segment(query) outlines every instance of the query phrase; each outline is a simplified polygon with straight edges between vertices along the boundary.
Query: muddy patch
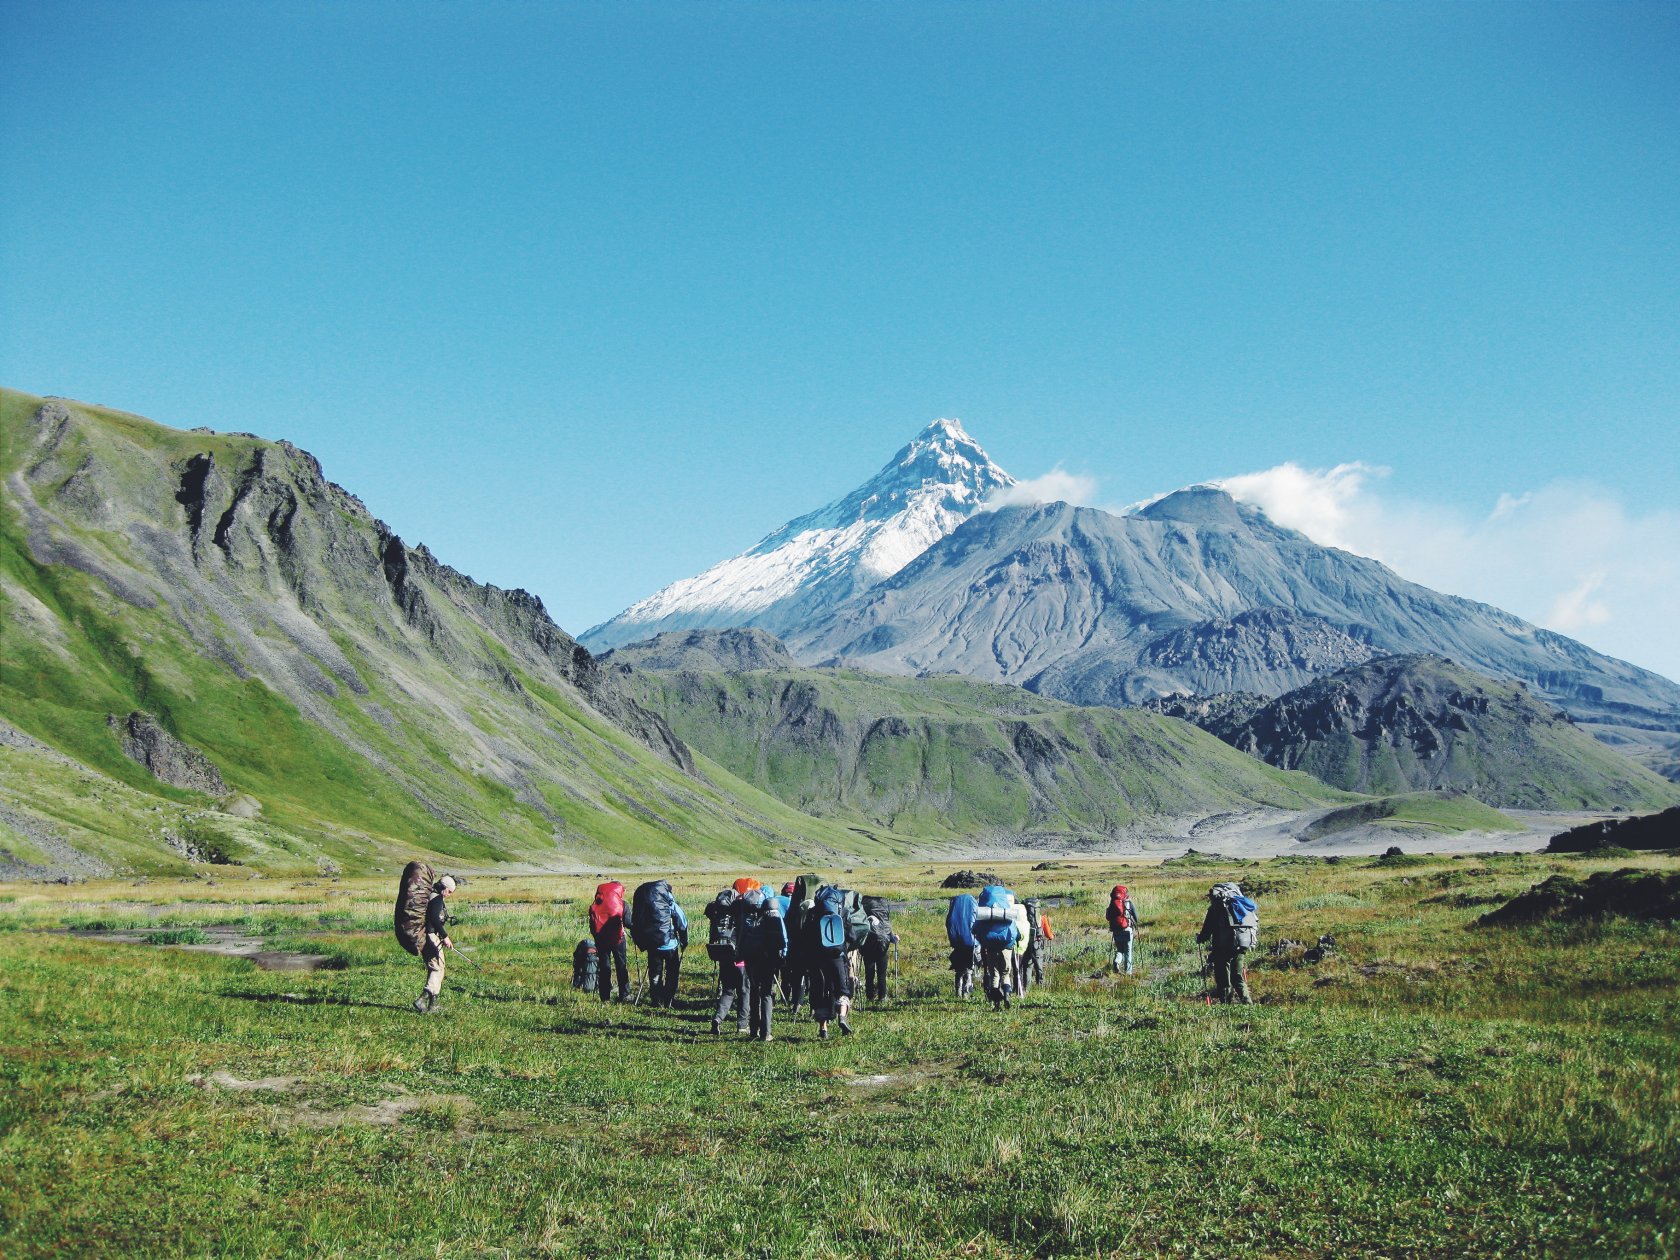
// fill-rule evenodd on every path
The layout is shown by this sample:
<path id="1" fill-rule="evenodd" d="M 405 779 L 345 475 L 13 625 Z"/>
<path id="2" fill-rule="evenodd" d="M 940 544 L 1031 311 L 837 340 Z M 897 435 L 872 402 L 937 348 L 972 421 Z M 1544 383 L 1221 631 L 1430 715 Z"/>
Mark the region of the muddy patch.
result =
<path id="1" fill-rule="evenodd" d="M 266 950 L 261 939 L 246 935 L 240 927 L 229 925 L 213 925 L 192 929 L 72 930 L 68 934 L 77 938 L 132 944 L 140 944 L 247 959 L 263 970 L 296 972 L 340 969 L 343 961 L 332 956 L 289 951 Z M 178 935 L 185 939 L 170 939 Z"/>
<path id="2" fill-rule="evenodd" d="M 348 1125 L 392 1126 L 413 1115 L 429 1114 L 447 1121 L 450 1128 L 461 1129 L 477 1105 L 462 1095 L 414 1094 L 405 1092 L 372 1104 L 353 1104 L 342 1108 L 326 1109 L 308 1103 L 292 1114 L 290 1123 L 303 1128 L 337 1128 Z"/>
<path id="3" fill-rule="evenodd" d="M 187 1078 L 188 1083 L 206 1089 L 215 1089 L 236 1092 L 292 1092 L 298 1087 L 299 1077 L 272 1077 L 242 1080 L 223 1070 L 218 1070 L 208 1075 L 192 1075 Z"/>

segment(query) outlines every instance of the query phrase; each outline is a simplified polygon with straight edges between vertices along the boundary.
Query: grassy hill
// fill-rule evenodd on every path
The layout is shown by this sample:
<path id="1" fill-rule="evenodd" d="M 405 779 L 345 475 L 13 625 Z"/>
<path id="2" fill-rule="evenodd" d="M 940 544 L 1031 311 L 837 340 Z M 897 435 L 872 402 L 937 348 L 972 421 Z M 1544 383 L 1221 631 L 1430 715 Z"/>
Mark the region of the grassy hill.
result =
<path id="1" fill-rule="evenodd" d="M 1137 711 L 1074 707 L 1013 687 L 948 676 L 904 678 L 847 670 L 785 668 L 731 672 L 685 669 L 663 672 L 632 669 L 625 677 L 645 705 L 663 715 L 682 739 L 735 775 L 805 812 L 928 836 L 1054 834 L 1085 836 L 1111 834 L 1153 817 L 1257 806 L 1306 808 L 1345 798 L 1305 775 L 1280 772 L 1236 751 L 1186 722 Z M 607 661 L 634 664 L 634 650 L 619 649 Z"/>
<path id="2" fill-rule="evenodd" d="M 418 850 L 459 865 L 520 862 L 555 868 L 633 861 L 881 851 L 881 842 L 799 814 L 691 754 L 660 718 L 641 707 L 526 594 L 478 584 L 397 537 L 298 448 L 242 435 L 176 431 L 121 412 L 0 391 L 0 801 L 0 868 L 15 874 L 170 870 L 220 859 L 280 870 L 382 866 Z M 172 743 L 216 768 L 226 796 L 160 780 L 124 750 L 120 723 L 133 712 L 148 714 Z"/>

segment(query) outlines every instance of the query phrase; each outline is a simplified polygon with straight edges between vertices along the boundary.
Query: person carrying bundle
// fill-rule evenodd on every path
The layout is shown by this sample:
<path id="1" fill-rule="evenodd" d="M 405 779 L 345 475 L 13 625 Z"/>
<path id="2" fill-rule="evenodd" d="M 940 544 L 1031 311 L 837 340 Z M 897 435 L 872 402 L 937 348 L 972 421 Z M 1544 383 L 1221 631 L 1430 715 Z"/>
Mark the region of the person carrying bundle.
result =
<path id="1" fill-rule="evenodd" d="M 981 950 L 982 983 L 986 997 L 992 1002 L 994 1011 L 1008 1008 L 1015 978 L 1014 961 L 1018 927 L 1013 914 L 1014 894 L 1003 886 L 989 885 L 982 889 L 975 911 L 974 931 Z"/>
<path id="2" fill-rule="evenodd" d="M 1209 962 L 1213 972 L 1217 999 L 1223 1003 L 1253 1004 L 1246 978 L 1245 955 L 1256 947 L 1259 923 L 1256 902 L 1245 896 L 1237 883 L 1220 883 L 1210 888 L 1208 908 L 1196 942 L 1210 944 Z"/>
<path id="3" fill-rule="evenodd" d="M 837 1021 L 843 1034 L 850 1035 L 854 1031 L 847 1018 L 854 995 L 848 953 L 860 946 L 867 931 L 867 919 L 861 916 L 861 904 L 855 917 L 849 913 L 849 904 L 857 899 L 855 895 L 835 885 L 826 885 L 817 890 L 803 922 L 813 1018 L 818 1021 L 818 1039 L 828 1039 L 830 1021 Z"/>
<path id="4" fill-rule="evenodd" d="M 737 1019 L 737 1032 L 744 1035 L 748 1032 L 749 994 L 746 961 L 740 946 L 740 926 L 742 897 L 734 887 L 724 889 L 703 909 L 710 926 L 706 952 L 718 965 L 718 995 L 710 1029 L 714 1036 L 719 1035 L 724 1021 L 734 1008 Z"/>
<path id="5" fill-rule="evenodd" d="M 621 1003 L 630 998 L 627 951 L 625 940 L 625 887 L 620 881 L 609 881 L 599 885 L 588 913 L 589 928 L 596 947 L 598 962 L 597 992 L 604 1002 L 613 998 L 613 971 L 616 967 L 617 997 Z"/>
<path id="6" fill-rule="evenodd" d="M 635 890 L 629 924 L 632 941 L 648 955 L 648 994 L 651 1005 L 668 1008 L 672 1005 L 679 981 L 681 952 L 688 945 L 688 924 L 686 916 L 667 880 L 645 882 Z"/>
<path id="7" fill-rule="evenodd" d="M 974 984 L 974 973 L 980 961 L 980 946 L 975 934 L 976 899 L 967 892 L 954 895 L 950 900 L 946 920 L 947 935 L 951 950 L 949 958 L 955 981 L 955 990 L 957 998 L 967 998 L 972 995 Z"/>
<path id="8" fill-rule="evenodd" d="M 739 949 L 746 966 L 746 987 L 750 1009 L 750 1034 L 752 1038 L 766 1042 L 773 1041 L 772 1022 L 777 973 L 788 950 L 789 940 L 778 897 L 767 894 L 762 888 L 753 888 L 740 898 Z"/>
<path id="9" fill-rule="evenodd" d="M 872 1002 L 883 1002 L 887 996 L 887 973 L 893 947 L 898 943 L 899 938 L 892 928 L 885 899 L 866 895 L 862 900 L 870 929 L 859 950 L 864 964 L 865 996 Z"/>
<path id="10" fill-rule="evenodd" d="M 420 957 L 425 964 L 427 975 L 422 993 L 412 1004 L 417 1013 L 426 1014 L 439 1010 L 438 1002 L 445 973 L 443 952 L 454 947 L 447 928 L 451 920 L 446 900 L 456 892 L 457 882 L 451 875 L 436 876 L 428 863 L 413 861 L 407 864 L 400 880 L 394 923 L 397 939 L 405 950 Z"/>
<path id="11" fill-rule="evenodd" d="M 1113 965 L 1115 973 L 1133 974 L 1134 941 L 1139 929 L 1137 912 L 1125 885 L 1115 885 L 1111 892 L 1111 899 L 1105 915 L 1113 940 L 1115 952 Z"/>
<path id="12" fill-rule="evenodd" d="M 1054 936 L 1049 916 L 1042 912 L 1040 904 L 1036 899 L 1030 899 L 1025 902 L 1029 923 L 1034 930 L 1024 958 L 1023 971 L 1034 982 L 1041 984 L 1045 982 L 1046 968 L 1050 960 L 1050 949 Z"/>
<path id="13" fill-rule="evenodd" d="M 809 982 L 808 972 L 813 960 L 809 952 L 810 933 L 805 922 L 813 910 L 815 894 L 822 885 L 820 877 L 814 874 L 805 874 L 794 880 L 785 921 L 789 940 L 789 950 L 782 972 L 783 996 L 790 1012 L 797 1012 L 803 995 L 807 990 Z"/>

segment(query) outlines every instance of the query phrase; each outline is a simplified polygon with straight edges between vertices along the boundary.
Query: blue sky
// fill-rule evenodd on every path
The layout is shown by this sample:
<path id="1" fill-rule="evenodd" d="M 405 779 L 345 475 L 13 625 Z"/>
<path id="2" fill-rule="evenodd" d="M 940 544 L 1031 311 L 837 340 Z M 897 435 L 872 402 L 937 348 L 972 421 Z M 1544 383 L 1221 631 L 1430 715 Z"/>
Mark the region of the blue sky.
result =
<path id="1" fill-rule="evenodd" d="M 1675 676 L 1680 511 L 1680 7 L 1665 5 L 514 4 L 89 4 L 12 0 L 0 8 L 0 383 L 120 406 L 163 421 L 290 437 L 402 533 L 482 580 L 534 590 L 576 632 L 861 482 L 931 418 L 954 414 L 1017 477 L 1061 467 L 1084 477 L 1090 502 L 1121 505 L 1192 481 L 1251 474 L 1277 514 L 1454 592 L 1485 598 Z"/>

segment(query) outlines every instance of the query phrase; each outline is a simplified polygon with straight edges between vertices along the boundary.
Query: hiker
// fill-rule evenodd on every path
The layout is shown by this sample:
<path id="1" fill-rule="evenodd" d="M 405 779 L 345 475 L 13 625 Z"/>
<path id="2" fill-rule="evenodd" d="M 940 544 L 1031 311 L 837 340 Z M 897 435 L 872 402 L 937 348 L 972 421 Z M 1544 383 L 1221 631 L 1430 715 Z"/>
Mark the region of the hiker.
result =
<path id="1" fill-rule="evenodd" d="M 788 951 L 788 936 L 779 898 L 766 893 L 762 888 L 753 888 L 740 898 L 739 950 L 745 962 L 747 1000 L 750 1007 L 749 1033 L 752 1038 L 766 1042 L 773 1041 L 772 1022 L 777 972 Z"/>
<path id="2" fill-rule="evenodd" d="M 785 924 L 789 940 L 789 949 L 782 971 L 783 996 L 790 1013 L 797 1012 L 803 995 L 808 989 L 810 960 L 808 945 L 808 933 L 805 921 L 813 906 L 814 895 L 822 885 L 820 876 L 806 873 L 793 881 Z"/>
<path id="3" fill-rule="evenodd" d="M 634 893 L 629 924 L 633 943 L 647 952 L 648 995 L 651 1004 L 657 1007 L 671 1007 L 678 985 L 682 950 L 688 945 L 688 921 L 668 882 L 663 879 L 640 884 Z"/>
<path id="4" fill-rule="evenodd" d="M 976 901 L 970 893 L 958 893 L 950 899 L 946 920 L 947 936 L 951 949 L 949 960 L 954 976 L 956 997 L 966 999 L 972 995 L 974 972 L 980 962 L 980 948 L 974 932 Z"/>
<path id="5" fill-rule="evenodd" d="M 884 900 L 877 897 L 865 897 L 863 901 L 869 924 L 869 932 L 859 950 L 864 966 L 865 997 L 872 1002 L 886 1001 L 888 967 L 892 950 L 900 939 L 892 928 Z"/>
<path id="6" fill-rule="evenodd" d="M 856 933 L 847 913 L 848 891 L 833 885 L 825 885 L 817 890 L 802 921 L 801 930 L 804 942 L 812 1015 L 818 1024 L 818 1039 L 827 1040 L 830 1022 L 838 1022 L 842 1034 L 849 1035 L 854 1031 L 847 1019 L 854 992 L 849 964 L 849 955 L 853 946 L 861 944 L 864 933 Z"/>
<path id="7" fill-rule="evenodd" d="M 454 948 L 447 929 L 450 918 L 446 901 L 456 891 L 456 880 L 447 873 L 436 881 L 426 908 L 424 939 L 420 955 L 426 966 L 427 973 L 423 994 L 413 1002 L 414 1009 L 421 1014 L 431 1013 L 439 1009 L 438 1003 L 445 972 L 443 950 Z"/>
<path id="8" fill-rule="evenodd" d="M 599 885 L 588 913 L 590 931 L 597 951 L 598 965 L 597 992 L 604 1002 L 613 998 L 613 971 L 616 967 L 617 997 L 620 1002 L 628 1001 L 630 996 L 625 928 L 624 884 L 617 881 L 610 881 Z"/>
<path id="9" fill-rule="evenodd" d="M 1115 973 L 1133 974 L 1134 943 L 1136 935 L 1140 929 L 1136 910 L 1125 885 L 1115 885 L 1111 892 L 1111 899 L 1106 911 L 1106 919 L 1112 935 L 1115 951 L 1113 965 Z"/>
<path id="10" fill-rule="evenodd" d="M 738 1034 L 748 1033 L 749 1011 L 748 977 L 745 958 L 740 948 L 739 933 L 743 897 L 732 887 L 722 889 L 703 911 L 710 924 L 707 953 L 718 965 L 718 996 L 710 1028 L 712 1035 L 719 1035 L 724 1021 L 734 1009 L 736 1013 Z"/>
<path id="11" fill-rule="evenodd" d="M 594 940 L 590 937 L 583 937 L 574 949 L 572 987 L 582 992 L 592 994 L 596 992 L 599 970 L 598 961 L 599 957 Z"/>
<path id="12" fill-rule="evenodd" d="M 1037 899 L 1029 899 L 1026 903 L 1029 922 L 1033 929 L 1033 936 L 1024 958 L 1024 974 L 1030 972 L 1031 981 L 1041 984 L 1045 983 L 1045 972 L 1050 960 L 1050 946 L 1054 936 L 1049 916 L 1043 912 Z"/>
<path id="13" fill-rule="evenodd" d="M 983 989 L 994 1010 L 1007 1009 L 1014 984 L 1014 950 L 1018 929 L 1010 912 L 1015 895 L 1008 889 L 995 885 L 989 885 L 983 888 L 976 907 L 974 925 L 975 936 L 980 946 Z"/>
<path id="14" fill-rule="evenodd" d="M 1016 936 L 1012 948 L 1011 967 L 1013 992 L 1018 996 L 1024 996 L 1030 986 L 1030 978 L 1027 968 L 1026 954 L 1032 942 L 1033 928 L 1025 903 L 1012 900 L 1010 907 L 1010 919 L 1016 930 Z"/>
<path id="15" fill-rule="evenodd" d="M 1223 1003 L 1253 1004 L 1247 982 L 1244 956 L 1257 945 L 1258 925 L 1257 905 L 1234 883 L 1221 883 L 1210 888 L 1208 909 L 1196 942 L 1210 944 L 1209 963 L 1213 972 L 1217 999 Z"/>

